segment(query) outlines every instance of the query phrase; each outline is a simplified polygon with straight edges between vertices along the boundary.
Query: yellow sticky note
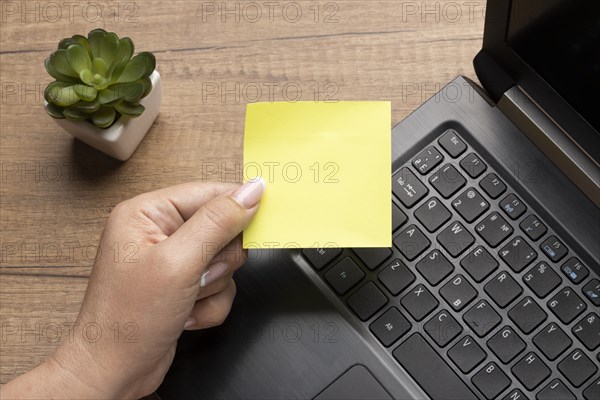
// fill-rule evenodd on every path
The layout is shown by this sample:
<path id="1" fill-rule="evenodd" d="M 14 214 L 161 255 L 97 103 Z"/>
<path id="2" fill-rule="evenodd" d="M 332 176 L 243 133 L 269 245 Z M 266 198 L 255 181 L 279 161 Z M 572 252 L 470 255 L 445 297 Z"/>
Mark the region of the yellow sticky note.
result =
<path id="1" fill-rule="evenodd" d="M 266 189 L 257 214 L 243 235 L 243 248 L 296 248 L 351 247 L 391 247 L 391 102 L 307 102 L 281 103 L 256 103 L 247 105 L 244 141 L 244 180 L 260 176 L 266 181 Z"/>

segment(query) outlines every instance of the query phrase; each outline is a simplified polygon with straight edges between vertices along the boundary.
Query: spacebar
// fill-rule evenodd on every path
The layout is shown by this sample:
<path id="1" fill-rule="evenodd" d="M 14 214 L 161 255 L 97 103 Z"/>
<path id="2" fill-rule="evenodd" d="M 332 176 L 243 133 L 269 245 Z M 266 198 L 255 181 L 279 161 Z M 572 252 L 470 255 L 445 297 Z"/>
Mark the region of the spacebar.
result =
<path id="1" fill-rule="evenodd" d="M 415 333 L 393 351 L 393 355 L 403 367 L 410 375 L 432 399 L 470 399 L 477 400 L 477 398 L 465 384 L 450 368 L 444 361 L 424 339 L 420 334 Z"/>

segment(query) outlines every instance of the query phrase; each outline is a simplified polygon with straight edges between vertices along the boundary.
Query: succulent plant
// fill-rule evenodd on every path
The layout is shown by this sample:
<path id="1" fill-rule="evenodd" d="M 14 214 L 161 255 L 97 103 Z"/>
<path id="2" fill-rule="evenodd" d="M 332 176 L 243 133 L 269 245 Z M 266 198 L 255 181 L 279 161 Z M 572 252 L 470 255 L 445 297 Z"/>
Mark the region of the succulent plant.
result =
<path id="1" fill-rule="evenodd" d="M 65 118 L 76 121 L 88 121 L 101 128 L 108 128 L 121 116 L 136 117 L 144 113 L 144 106 L 138 102 L 152 91 L 152 83 L 149 77 L 155 69 L 156 60 L 152 53 L 142 52 L 133 57 L 134 45 L 129 37 L 120 38 L 114 33 L 99 29 L 90 31 L 87 37 L 77 35 L 59 41 L 58 47 L 45 62 L 46 71 L 56 80 L 47 86 L 44 93 L 45 98 L 48 103 L 46 109 L 49 115 L 55 118 Z"/>

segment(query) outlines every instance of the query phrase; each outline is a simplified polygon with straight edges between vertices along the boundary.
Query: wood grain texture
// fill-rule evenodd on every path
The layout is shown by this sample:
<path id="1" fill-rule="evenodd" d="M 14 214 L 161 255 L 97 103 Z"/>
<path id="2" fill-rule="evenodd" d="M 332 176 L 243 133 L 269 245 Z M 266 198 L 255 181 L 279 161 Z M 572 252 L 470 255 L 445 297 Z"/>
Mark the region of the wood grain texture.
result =
<path id="1" fill-rule="evenodd" d="M 154 1 L 136 2 L 2 2 L 0 33 L 1 130 L 0 135 L 1 182 L 0 213 L 0 301 L 2 332 L 0 344 L 0 383 L 32 368 L 47 356 L 59 343 L 29 331 L 75 321 L 95 254 L 97 242 L 108 214 L 117 202 L 150 190 L 190 180 L 239 180 L 239 174 L 225 172 L 241 168 L 245 103 L 275 100 L 391 100 L 394 125 L 458 74 L 475 79 L 471 61 L 482 44 L 484 1 L 466 4 L 449 1 L 286 1 L 272 7 L 257 1 L 261 13 L 248 1 L 217 2 L 184 0 Z M 43 111 L 43 88 L 51 79 L 44 73 L 43 62 L 61 38 L 89 31 L 98 26 L 132 38 L 138 51 L 154 51 L 163 80 L 163 104 L 158 119 L 132 158 L 125 163 L 117 162 L 76 141 L 58 127 Z"/>

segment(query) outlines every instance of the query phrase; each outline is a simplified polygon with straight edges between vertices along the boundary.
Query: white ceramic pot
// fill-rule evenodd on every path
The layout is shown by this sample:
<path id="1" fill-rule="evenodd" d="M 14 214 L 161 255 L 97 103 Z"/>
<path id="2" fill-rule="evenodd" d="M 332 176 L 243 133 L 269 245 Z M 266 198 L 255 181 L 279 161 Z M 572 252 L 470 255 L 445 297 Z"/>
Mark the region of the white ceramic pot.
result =
<path id="1" fill-rule="evenodd" d="M 87 121 L 75 121 L 53 118 L 57 124 L 76 138 L 93 147 L 119 160 L 127 160 L 131 156 L 142 140 L 158 115 L 162 98 L 162 91 L 161 80 L 159 72 L 155 70 L 150 76 L 153 87 L 150 93 L 144 98 L 139 101 L 146 109 L 140 116 L 133 118 L 122 116 L 110 127 L 106 129 L 99 128 Z M 44 106 L 47 107 L 47 101 Z"/>

